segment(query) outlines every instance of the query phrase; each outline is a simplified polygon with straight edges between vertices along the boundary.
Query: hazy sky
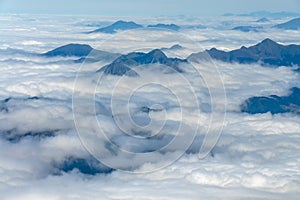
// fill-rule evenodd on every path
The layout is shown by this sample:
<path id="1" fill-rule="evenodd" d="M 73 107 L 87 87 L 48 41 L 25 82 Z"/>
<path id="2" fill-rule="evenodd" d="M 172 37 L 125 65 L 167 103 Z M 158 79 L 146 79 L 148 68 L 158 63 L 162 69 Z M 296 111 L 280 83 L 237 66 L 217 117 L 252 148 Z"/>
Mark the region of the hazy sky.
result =
<path id="1" fill-rule="evenodd" d="M 0 13 L 32 13 L 41 14 L 45 13 L 64 14 L 85 14 L 113 16 L 141 16 L 164 15 L 212 15 L 221 14 L 229 12 L 238 13 L 244 13 L 261 10 L 274 11 L 285 11 L 300 12 L 300 0 L 0 0 Z"/>

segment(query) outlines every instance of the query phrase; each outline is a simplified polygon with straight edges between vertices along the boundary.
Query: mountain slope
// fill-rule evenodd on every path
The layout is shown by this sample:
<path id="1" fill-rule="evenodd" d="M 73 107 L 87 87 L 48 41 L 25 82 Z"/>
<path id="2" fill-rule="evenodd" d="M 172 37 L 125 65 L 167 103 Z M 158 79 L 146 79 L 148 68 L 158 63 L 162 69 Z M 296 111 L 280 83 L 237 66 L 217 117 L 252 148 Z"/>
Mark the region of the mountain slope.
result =
<path id="1" fill-rule="evenodd" d="M 120 76 L 124 75 L 131 76 L 138 76 L 138 74 L 134 71 L 134 67 L 141 65 L 156 64 L 160 64 L 165 65 L 169 67 L 178 72 L 184 72 L 179 68 L 179 64 L 183 63 L 187 63 L 187 60 L 184 60 L 176 58 L 169 58 L 160 50 L 158 48 L 147 53 L 135 52 L 124 55 L 119 57 L 110 64 L 105 66 L 98 70 L 103 72 L 106 74 L 108 74 Z"/>
<path id="2" fill-rule="evenodd" d="M 247 14 L 239 14 L 235 16 L 243 16 L 260 17 L 266 17 L 270 18 L 279 19 L 289 17 L 295 17 L 299 16 L 299 13 L 289 12 L 281 11 L 283 12 L 277 12 L 261 11 L 254 11 L 256 12 L 252 12 Z"/>
<path id="3" fill-rule="evenodd" d="M 244 102 L 241 106 L 241 110 L 242 112 L 246 112 L 252 114 L 271 112 L 273 114 L 291 112 L 300 114 L 300 89 L 298 88 L 291 88 L 291 93 L 287 96 L 282 97 L 274 95 L 267 97 L 254 97 L 250 98 Z"/>
<path id="4" fill-rule="evenodd" d="M 299 30 L 300 28 L 300 18 L 297 18 L 293 19 L 287 22 L 273 26 L 275 28 L 277 28 L 287 30 Z"/>
<path id="5" fill-rule="evenodd" d="M 100 28 L 90 32 L 88 33 L 106 33 L 111 34 L 115 33 L 119 30 L 129 30 L 133 29 L 142 28 L 143 26 L 134 22 L 130 21 L 128 22 L 120 20 L 108 26 Z"/>
<path id="6" fill-rule="evenodd" d="M 156 28 L 167 29 L 177 31 L 181 28 L 177 25 L 173 24 L 163 24 L 159 23 L 161 24 L 149 25 L 146 27 L 151 28 Z"/>
<path id="7" fill-rule="evenodd" d="M 285 66 L 300 65 L 300 45 L 290 45 L 286 46 L 279 44 L 275 42 L 270 39 L 266 39 L 261 42 L 253 46 L 248 47 L 241 47 L 240 49 L 234 50 L 228 52 L 220 50 L 213 48 L 204 52 L 193 54 L 188 57 L 188 59 L 200 58 L 207 52 L 211 57 L 211 58 L 225 62 L 235 62 L 244 64 L 249 63 L 255 63 L 259 62 L 264 65 L 275 66 Z"/>
<path id="8" fill-rule="evenodd" d="M 68 56 L 75 56 L 79 57 L 86 56 L 94 49 L 90 46 L 85 44 L 69 44 L 62 46 L 54 49 L 54 50 L 49 51 L 43 54 L 42 55 L 50 57 L 57 56 L 67 57 Z"/>
<path id="9" fill-rule="evenodd" d="M 244 32 L 259 32 L 260 28 L 261 29 L 263 28 L 259 26 L 239 26 L 235 27 L 231 30 L 236 30 Z"/>
<path id="10" fill-rule="evenodd" d="M 175 50 L 173 51 L 180 50 L 184 49 L 184 47 L 180 46 L 182 45 L 176 44 L 168 48 L 166 47 L 161 48 L 162 51 L 166 51 L 171 50 L 169 51 Z"/>
<path id="11" fill-rule="evenodd" d="M 261 23 L 270 22 L 268 21 L 270 20 L 265 17 L 259 19 L 255 22 Z"/>
<path id="12" fill-rule="evenodd" d="M 79 59 L 75 60 L 76 63 L 89 62 L 96 62 L 102 60 L 113 60 L 120 56 L 120 54 L 103 51 L 92 48 L 90 45 L 82 44 L 68 44 L 54 49 L 45 53 L 41 54 L 42 56 L 51 57 L 61 56 L 62 57 L 80 57 Z"/>

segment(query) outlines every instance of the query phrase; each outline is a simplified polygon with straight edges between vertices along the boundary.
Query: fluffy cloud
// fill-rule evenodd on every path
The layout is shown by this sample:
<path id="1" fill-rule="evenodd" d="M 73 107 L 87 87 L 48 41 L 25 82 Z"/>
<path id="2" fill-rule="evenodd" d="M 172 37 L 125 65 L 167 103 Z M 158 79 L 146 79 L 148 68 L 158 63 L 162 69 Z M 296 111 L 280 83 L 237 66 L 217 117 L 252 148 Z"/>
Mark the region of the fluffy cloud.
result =
<path id="1" fill-rule="evenodd" d="M 178 43 L 187 48 L 176 52 L 168 52 L 170 56 L 186 57 L 190 54 L 213 46 L 225 49 L 231 49 L 242 45 L 256 43 L 266 37 L 272 37 L 282 42 L 299 41 L 299 34 L 283 33 L 275 30 L 259 33 L 250 41 L 247 34 L 221 29 L 219 21 L 213 20 L 206 24 L 210 28 L 203 30 L 195 30 L 187 29 L 178 34 L 165 31 L 152 31 L 140 30 L 118 34 L 112 38 L 100 34 L 91 36 L 83 34 L 91 27 L 80 26 L 81 18 L 69 18 L 65 21 L 58 17 L 43 16 L 33 20 L 31 16 L 1 16 L 1 20 L 10 23 L 1 23 L 3 41 L 1 45 L 0 65 L 2 69 L 0 83 L 0 191 L 2 199 L 8 200 L 19 199 L 195 199 L 203 198 L 212 199 L 280 199 L 284 198 L 297 199 L 300 185 L 299 178 L 299 116 L 291 114 L 270 115 L 271 113 L 251 115 L 239 112 L 239 105 L 248 97 L 274 94 L 285 95 L 290 87 L 299 86 L 299 74 L 295 73 L 292 68 L 282 67 L 274 69 L 255 65 L 244 65 L 216 62 L 212 65 L 196 65 L 197 69 L 205 73 L 206 77 L 194 73 L 194 69 L 184 68 L 188 73 L 182 75 L 174 74 L 162 74 L 158 65 L 152 65 L 139 71 L 143 78 L 119 77 L 105 77 L 98 83 L 101 73 L 95 73 L 104 63 L 86 63 L 82 65 L 67 62 L 69 58 L 43 58 L 37 55 L 60 45 L 72 42 L 87 43 L 96 48 L 124 53 L 135 50 L 146 51 L 153 48 L 168 47 Z M 220 112 L 223 103 L 221 90 L 215 90 L 216 98 L 212 100 L 205 84 L 209 83 L 214 90 L 219 86 L 213 85 L 216 75 L 208 66 L 217 67 L 225 86 L 227 97 L 227 112 L 221 137 L 209 156 L 203 160 L 199 160 L 197 154 L 209 125 L 211 112 Z M 129 96 L 129 111 L 133 121 L 142 126 L 134 129 L 136 138 L 122 133 L 121 129 L 128 130 L 128 112 L 122 106 L 128 103 Z M 134 173 L 117 170 L 110 173 L 109 169 L 93 159 L 87 150 L 99 156 L 104 156 L 104 162 Z M 192 133 L 197 125 L 200 125 L 194 143 L 180 159 L 173 163 L 186 149 L 188 141 L 185 134 Z M 128 94 L 133 88 L 146 83 L 157 83 L 167 86 L 163 89 L 153 85 L 135 89 L 133 96 Z M 174 137 L 178 139 L 169 149 L 153 152 L 169 143 Z M 99 127 L 116 146 L 108 144 L 104 135 L 99 134 Z M 80 173 L 88 168 L 100 173 L 92 175 Z M 120 153 L 120 148 L 139 154 L 129 155 Z M 168 164 L 172 165 L 152 173 L 144 173 Z M 177 20 L 179 24 L 192 24 L 196 21 L 185 21 Z M 162 19 L 142 19 L 148 24 Z M 146 139 L 138 137 L 152 136 L 156 131 L 162 134 Z M 110 108 L 112 98 L 119 107 Z M 74 91 L 74 80 L 77 75 L 78 81 Z M 196 101 L 191 94 L 191 87 L 196 95 Z M 116 120 L 120 120 L 120 127 L 116 126 Z M 209 75 L 213 81 L 204 80 Z M 76 121 L 74 125 L 73 116 L 74 109 Z M 220 110 L 211 108 L 212 103 Z M 152 152 L 148 157 L 144 152 Z M 150 123 L 148 128 L 141 127 Z M 20 49 L 18 51 L 6 48 Z M 87 160 L 87 164 L 80 160 Z"/>

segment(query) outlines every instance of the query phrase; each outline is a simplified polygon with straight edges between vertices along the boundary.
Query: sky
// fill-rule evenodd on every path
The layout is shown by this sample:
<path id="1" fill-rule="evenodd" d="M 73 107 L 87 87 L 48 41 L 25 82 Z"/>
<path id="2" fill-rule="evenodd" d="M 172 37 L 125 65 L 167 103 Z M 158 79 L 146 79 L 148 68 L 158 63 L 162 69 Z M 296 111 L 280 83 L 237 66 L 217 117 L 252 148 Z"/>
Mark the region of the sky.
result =
<path id="1" fill-rule="evenodd" d="M 298 0 L 249 0 L 168 0 L 115 0 L 111 1 L 105 0 L 88 0 L 84 1 L 80 0 L 45 0 L 41 1 L 33 0 L 0 0 L 0 13 L 19 13 L 42 14 L 83 14 L 113 16 L 153 16 L 164 15 L 168 16 L 181 15 L 191 15 L 195 16 L 208 15 L 219 15 L 230 12 L 233 13 L 245 13 L 262 10 L 273 11 L 281 11 L 300 12 L 300 1 Z"/>

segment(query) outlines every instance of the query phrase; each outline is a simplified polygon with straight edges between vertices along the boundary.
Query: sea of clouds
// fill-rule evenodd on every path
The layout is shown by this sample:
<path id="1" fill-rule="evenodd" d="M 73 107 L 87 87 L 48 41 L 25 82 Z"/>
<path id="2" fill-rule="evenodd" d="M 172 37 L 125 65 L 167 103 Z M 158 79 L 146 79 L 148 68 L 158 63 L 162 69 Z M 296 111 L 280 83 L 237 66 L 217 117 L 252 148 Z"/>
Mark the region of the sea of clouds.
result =
<path id="1" fill-rule="evenodd" d="M 141 78 L 102 76 L 97 70 L 108 63 L 103 61 L 95 63 L 73 63 L 71 58 L 56 57 L 52 58 L 43 57 L 39 54 L 69 43 L 77 43 L 88 44 L 97 49 L 121 53 L 127 53 L 133 51 L 148 51 L 155 48 L 169 47 L 177 43 L 187 48 L 177 51 L 166 51 L 167 56 L 185 58 L 192 53 L 201 51 L 213 47 L 230 50 L 245 45 L 253 45 L 268 37 L 284 44 L 296 43 L 300 45 L 300 34 L 296 31 L 280 31 L 269 27 L 278 20 L 271 21 L 264 31 L 252 34 L 229 30 L 234 26 L 242 23 L 254 23 L 255 18 L 173 18 L 135 19 L 137 23 L 146 24 L 161 22 L 178 24 L 182 26 L 205 25 L 205 29 L 183 29 L 179 34 L 163 30 L 136 30 L 114 35 L 85 33 L 94 29 L 96 22 L 97 26 L 110 24 L 115 19 L 98 17 L 29 15 L 0 15 L 0 65 L 1 69 L 0 82 L 0 197 L 5 200 L 26 199 L 58 200 L 63 199 L 191 199 L 298 199 L 300 184 L 300 116 L 292 113 L 272 115 L 268 113 L 252 115 L 240 112 L 240 105 L 248 98 L 254 96 L 287 95 L 290 87 L 300 87 L 300 75 L 289 67 L 269 68 L 257 64 L 245 65 L 212 61 L 208 65 L 195 63 L 194 68 L 183 67 L 187 72 L 182 76 L 177 73 L 161 73 L 161 66 L 153 65 L 140 69 Z M 198 153 L 206 132 L 218 124 L 210 125 L 212 113 L 223 114 L 226 105 L 226 115 L 221 115 L 222 133 L 216 145 L 205 159 L 199 160 Z M 101 172 L 93 175 L 82 174 L 79 169 L 63 170 L 65 163 L 75 158 L 85 160 Z M 135 126 L 135 136 L 155 136 L 145 140 L 121 132 L 132 131 L 132 126 L 128 126 L 128 111 L 132 116 L 132 120 L 141 125 L 149 125 L 146 129 Z M 158 109 L 163 108 L 164 112 L 153 112 L 149 115 L 140 110 L 141 106 L 153 106 Z M 135 89 L 134 94 L 129 95 L 134 87 L 148 83 L 157 84 Z M 168 144 L 174 138 L 178 139 L 168 148 L 157 151 Z M 197 133 L 190 148 L 190 133 Z M 120 149 L 135 153 L 131 154 L 119 153 Z M 95 161 L 95 157 L 100 159 L 106 166 Z M 109 146 L 107 140 L 115 144 Z M 105 135 L 98 134 L 100 129 Z M 110 167 L 118 169 L 110 171 Z M 162 135 L 155 135 L 157 131 Z"/>

